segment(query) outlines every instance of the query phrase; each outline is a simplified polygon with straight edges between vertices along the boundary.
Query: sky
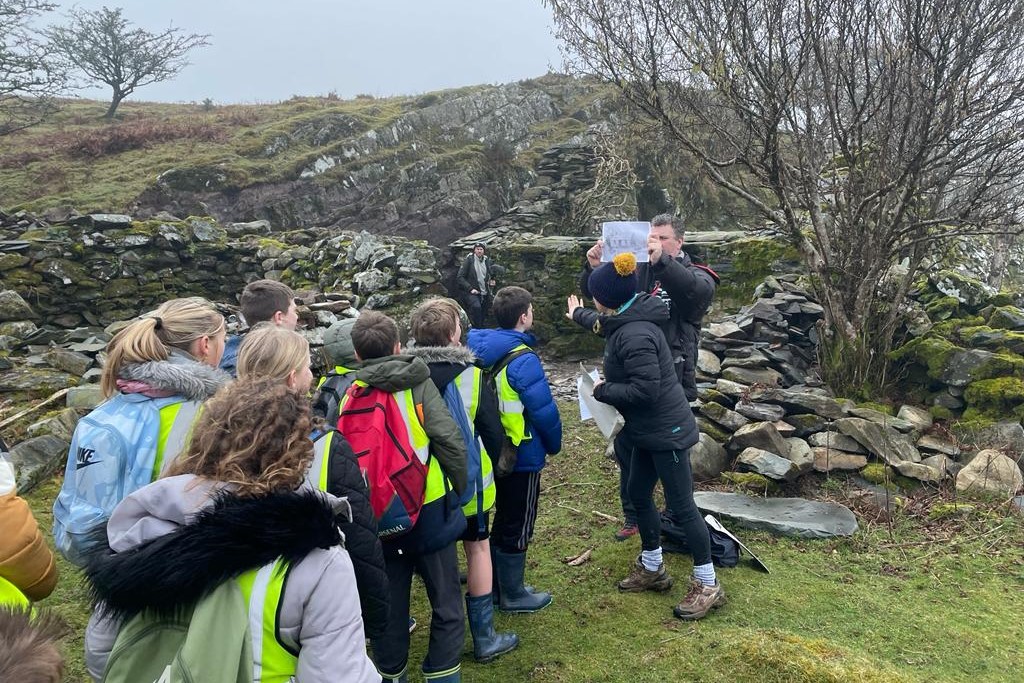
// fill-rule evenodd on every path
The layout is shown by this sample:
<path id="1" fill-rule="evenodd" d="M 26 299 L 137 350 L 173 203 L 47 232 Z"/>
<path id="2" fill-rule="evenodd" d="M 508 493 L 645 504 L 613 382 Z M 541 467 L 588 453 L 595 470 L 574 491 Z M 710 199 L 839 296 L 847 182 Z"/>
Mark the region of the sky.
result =
<path id="1" fill-rule="evenodd" d="M 542 75 L 550 69 L 560 71 L 561 59 L 552 31 L 550 10 L 539 0 L 105 0 L 60 1 L 50 23 L 60 23 L 61 14 L 74 6 L 91 10 L 102 6 L 121 7 L 127 20 L 154 33 L 173 25 L 189 33 L 210 33 L 210 46 L 193 51 L 190 65 L 173 80 L 140 88 L 131 99 L 176 102 L 198 102 L 208 98 L 219 104 L 281 101 L 295 95 L 324 95 L 333 92 L 345 99 L 362 93 L 377 96 L 412 94 L 465 85 L 508 82 Z M 106 89 L 86 89 L 79 95 L 101 99 L 109 94 Z"/>

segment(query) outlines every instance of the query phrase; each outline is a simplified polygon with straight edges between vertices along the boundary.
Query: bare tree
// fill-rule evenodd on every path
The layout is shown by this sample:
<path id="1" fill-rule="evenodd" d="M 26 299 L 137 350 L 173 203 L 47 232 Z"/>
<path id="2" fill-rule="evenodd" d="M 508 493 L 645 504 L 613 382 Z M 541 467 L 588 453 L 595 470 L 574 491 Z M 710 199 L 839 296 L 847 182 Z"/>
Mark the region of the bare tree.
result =
<path id="1" fill-rule="evenodd" d="M 104 118 L 112 119 L 121 101 L 140 87 L 172 78 L 188 65 L 186 57 L 191 50 L 208 44 L 209 35 L 185 34 L 178 28 L 171 27 L 157 34 L 131 25 L 122 15 L 122 9 L 104 7 L 96 11 L 74 10 L 69 13 L 69 25 L 53 27 L 48 32 L 53 50 L 67 61 L 69 65 L 82 71 L 90 78 L 110 86 L 112 90 L 112 99 Z"/>
<path id="2" fill-rule="evenodd" d="M 882 384 L 888 351 L 899 325 L 905 297 L 928 254 L 947 239 L 1019 231 L 1024 177 L 1024 0 L 545 0 L 552 7 L 569 68 L 612 81 L 638 110 L 659 124 L 675 142 L 699 160 L 711 180 L 742 198 L 802 252 L 826 312 L 823 369 L 844 390 Z"/>
<path id="3" fill-rule="evenodd" d="M 63 87 L 63 76 L 48 56 L 44 46 L 30 27 L 32 20 L 54 8 L 54 4 L 38 0 L 0 0 L 0 136 L 5 135 L 38 123 L 55 108 L 53 98 Z"/>

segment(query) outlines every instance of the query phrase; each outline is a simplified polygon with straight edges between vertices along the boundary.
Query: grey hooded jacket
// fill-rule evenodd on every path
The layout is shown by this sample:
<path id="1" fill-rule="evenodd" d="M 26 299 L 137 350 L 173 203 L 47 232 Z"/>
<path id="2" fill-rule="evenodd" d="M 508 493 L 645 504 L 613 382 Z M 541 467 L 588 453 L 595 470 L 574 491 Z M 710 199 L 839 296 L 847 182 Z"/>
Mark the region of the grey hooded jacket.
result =
<path id="1" fill-rule="evenodd" d="M 108 545 L 89 562 L 87 572 L 95 595 L 105 601 L 93 614 L 86 631 L 86 661 L 90 674 L 99 680 L 120 626 L 120 617 L 145 609 L 174 607 L 177 600 L 186 600 L 188 587 L 206 581 L 215 582 L 234 569 L 247 568 L 247 559 L 260 564 L 268 553 L 294 554 L 293 538 L 309 533 L 310 519 L 296 519 L 291 523 L 274 511 L 282 499 L 322 495 L 331 515 L 351 514 L 346 500 L 320 493 L 277 494 L 247 504 L 267 507 L 269 514 L 256 517 L 277 519 L 279 525 L 252 533 L 253 514 L 235 518 L 216 500 L 229 490 L 226 485 L 186 474 L 159 480 L 131 494 L 114 511 L 104 531 Z M 367 655 L 360 606 L 352 562 L 342 544 L 309 550 L 288 572 L 279 610 L 279 640 L 298 653 L 296 682 L 378 683 L 381 679 Z M 198 517 L 221 517 L 219 527 L 239 525 L 239 534 L 232 534 L 232 549 L 203 545 L 204 536 Z M 197 554 L 207 560 L 178 567 L 175 559 L 186 552 L 194 560 Z M 166 544 L 153 553 L 156 540 Z"/>

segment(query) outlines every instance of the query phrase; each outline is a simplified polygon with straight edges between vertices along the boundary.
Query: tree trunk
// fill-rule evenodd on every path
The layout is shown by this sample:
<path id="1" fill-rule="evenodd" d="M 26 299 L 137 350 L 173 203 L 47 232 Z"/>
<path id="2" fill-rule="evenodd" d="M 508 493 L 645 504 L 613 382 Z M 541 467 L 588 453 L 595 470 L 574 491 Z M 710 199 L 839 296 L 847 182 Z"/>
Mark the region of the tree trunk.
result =
<path id="1" fill-rule="evenodd" d="M 106 120 L 113 120 L 116 111 L 120 103 L 126 96 L 125 94 L 115 91 L 108 109 L 103 117 Z"/>

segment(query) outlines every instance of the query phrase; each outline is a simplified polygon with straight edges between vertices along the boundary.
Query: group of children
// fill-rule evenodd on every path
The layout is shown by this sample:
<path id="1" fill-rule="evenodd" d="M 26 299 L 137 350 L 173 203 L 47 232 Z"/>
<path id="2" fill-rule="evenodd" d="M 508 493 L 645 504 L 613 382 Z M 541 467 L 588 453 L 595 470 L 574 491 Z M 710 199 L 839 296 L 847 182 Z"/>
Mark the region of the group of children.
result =
<path id="1" fill-rule="evenodd" d="M 59 551 L 84 570 L 96 605 L 86 632 L 86 665 L 95 680 L 250 680 L 407 681 L 412 574 L 421 576 L 431 608 L 430 637 L 421 675 L 430 682 L 459 681 L 467 616 L 476 660 L 486 663 L 518 646 L 518 636 L 494 629 L 493 609 L 529 614 L 550 605 L 551 594 L 526 585 L 524 578 L 546 456 L 560 452 L 562 425 L 534 344 L 532 296 L 521 287 L 504 287 L 493 298 L 497 329 L 470 329 L 462 345 L 464 314 L 455 302 L 440 297 L 423 302 L 410 316 L 410 340 L 403 350 L 396 321 L 375 310 L 335 324 L 324 337 L 330 370 L 310 404 L 310 345 L 294 328 L 297 320 L 292 292 L 279 282 L 257 281 L 241 295 L 242 311 L 252 328 L 240 338 L 227 339 L 224 319 L 209 302 L 197 298 L 173 300 L 128 324 L 110 341 L 101 384 L 109 400 L 82 420 L 74 435 L 63 486 L 54 506 L 54 537 Z M 635 289 L 630 268 L 609 263 L 595 271 L 591 284 L 607 335 L 606 380 L 595 388 L 595 397 L 616 406 L 626 418 L 622 436 L 634 457 L 628 488 L 639 512 L 643 551 L 620 590 L 666 590 L 672 585 L 661 559 L 658 522 L 651 492 L 660 478 L 674 512 L 694 510 L 687 452 L 697 431 L 657 329 L 666 312 Z M 698 619 L 724 599 L 708 559 L 695 563 L 695 579 L 676 616 Z M 408 466 L 380 470 L 383 450 L 403 456 Z M 465 595 L 461 587 L 456 543 L 461 539 L 466 561 Z M 704 560 L 700 537 L 708 531 L 691 524 L 696 560 Z M 579 302 L 570 297 L 568 317 L 577 317 Z M 35 597 L 32 586 L 14 586 L 16 593 Z"/>

